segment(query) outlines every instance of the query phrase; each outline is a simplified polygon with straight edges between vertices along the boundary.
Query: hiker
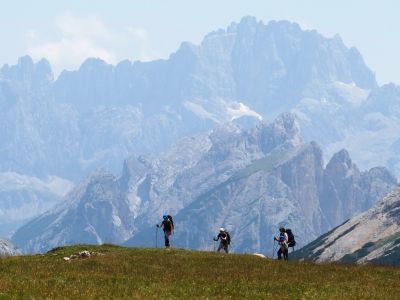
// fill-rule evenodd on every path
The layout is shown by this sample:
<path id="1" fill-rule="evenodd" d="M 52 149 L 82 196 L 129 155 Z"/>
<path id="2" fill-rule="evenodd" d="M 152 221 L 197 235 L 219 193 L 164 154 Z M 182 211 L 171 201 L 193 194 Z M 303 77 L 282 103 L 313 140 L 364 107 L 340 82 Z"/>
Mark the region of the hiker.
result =
<path id="1" fill-rule="evenodd" d="M 277 241 L 280 247 L 277 253 L 278 257 L 278 261 L 282 259 L 282 253 L 285 261 L 289 260 L 288 259 L 288 236 L 286 232 L 284 227 L 282 227 L 278 230 L 280 231 L 279 237 L 274 237 L 274 241 Z"/>
<path id="2" fill-rule="evenodd" d="M 231 242 L 229 233 L 223 228 L 221 228 L 219 229 L 219 233 L 216 238 L 215 236 L 212 240 L 216 241 L 220 240 L 220 243 L 218 247 L 217 252 L 220 252 L 222 248 L 226 253 L 230 252 L 228 250 L 228 248 Z"/>
<path id="3" fill-rule="evenodd" d="M 158 229 L 159 228 L 162 227 L 164 232 L 165 243 L 165 247 L 168 248 L 170 247 L 170 241 L 169 239 L 171 234 L 173 234 L 174 228 L 173 219 L 172 221 L 172 216 L 168 215 L 163 215 L 163 222 L 162 220 L 161 224 L 157 224 Z"/>

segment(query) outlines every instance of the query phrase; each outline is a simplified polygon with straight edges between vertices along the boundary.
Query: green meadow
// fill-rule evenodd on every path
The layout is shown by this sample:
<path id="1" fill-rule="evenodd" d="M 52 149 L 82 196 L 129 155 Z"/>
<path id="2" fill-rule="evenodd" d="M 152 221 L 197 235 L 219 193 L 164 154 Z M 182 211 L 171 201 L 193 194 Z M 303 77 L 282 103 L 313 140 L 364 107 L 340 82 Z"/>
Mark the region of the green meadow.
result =
<path id="1" fill-rule="evenodd" d="M 162 249 L 127 248 L 110 245 L 97 246 L 80 245 L 55 249 L 43 255 L 0 258 L 0 299 L 220 299 L 393 299 L 400 295 L 400 268 L 380 266 L 341 264 L 322 264 L 291 262 L 283 262 L 260 258 L 253 255 L 223 254 L 175 249 L 168 250 Z M 104 254 L 83 259 L 64 261 L 63 258 L 77 253 L 82 250 L 95 251 Z"/>

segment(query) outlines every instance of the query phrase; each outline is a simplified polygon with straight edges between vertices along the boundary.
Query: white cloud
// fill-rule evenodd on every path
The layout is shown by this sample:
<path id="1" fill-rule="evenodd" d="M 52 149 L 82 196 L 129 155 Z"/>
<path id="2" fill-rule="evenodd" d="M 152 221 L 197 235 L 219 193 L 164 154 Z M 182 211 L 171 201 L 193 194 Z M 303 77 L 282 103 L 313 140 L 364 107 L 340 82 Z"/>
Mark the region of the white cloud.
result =
<path id="1" fill-rule="evenodd" d="M 137 28 L 129 27 L 127 30 L 130 34 L 138 47 L 137 59 L 138 59 L 142 61 L 148 61 L 154 59 L 154 56 L 150 48 L 148 34 L 146 30 L 142 28 Z"/>
<path id="2" fill-rule="evenodd" d="M 147 31 L 141 28 L 137 28 L 129 27 L 128 30 L 133 36 L 144 41 L 147 41 L 148 37 Z"/>
<path id="3" fill-rule="evenodd" d="M 114 64 L 123 59 L 136 59 L 147 61 L 155 58 L 150 50 L 148 34 L 146 30 L 142 28 L 135 28 L 131 27 L 120 30 L 115 30 L 106 25 L 101 19 L 95 16 L 89 16 L 84 18 L 75 16 L 70 13 L 64 13 L 55 20 L 56 37 L 50 38 L 43 37 L 45 33 L 40 33 L 35 30 L 31 30 L 27 31 L 28 43 L 27 53 L 35 59 L 39 59 L 43 57 L 48 58 L 57 76 L 64 69 L 77 69 L 84 60 L 89 57 L 101 58 L 107 62 Z"/>
<path id="4" fill-rule="evenodd" d="M 74 16 L 68 12 L 63 15 L 57 18 L 56 22 L 56 26 L 60 29 L 64 36 L 69 37 L 77 37 L 95 39 L 110 39 L 113 35 L 111 31 L 98 17 L 94 16 L 90 16 L 83 18 Z"/>

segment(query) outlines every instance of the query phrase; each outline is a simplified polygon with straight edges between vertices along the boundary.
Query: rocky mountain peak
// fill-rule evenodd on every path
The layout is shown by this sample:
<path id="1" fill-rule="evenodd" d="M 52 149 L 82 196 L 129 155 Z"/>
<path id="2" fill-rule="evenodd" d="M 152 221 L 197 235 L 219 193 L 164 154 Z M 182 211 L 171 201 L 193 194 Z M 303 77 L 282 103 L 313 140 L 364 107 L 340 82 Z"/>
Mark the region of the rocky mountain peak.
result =
<path id="1" fill-rule="evenodd" d="M 24 56 L 23 56 L 18 59 L 18 63 L 17 66 L 22 70 L 27 73 L 29 73 L 33 71 L 34 67 L 34 63 L 32 58 L 28 55 Z"/>
<path id="2" fill-rule="evenodd" d="M 334 171 L 334 173 L 341 176 L 345 176 L 355 168 L 355 166 L 353 163 L 347 150 L 343 149 L 336 153 L 335 153 L 327 165 L 326 170 L 328 173 Z"/>
<path id="3" fill-rule="evenodd" d="M 133 156 L 129 158 L 124 161 L 121 179 L 121 182 L 127 187 L 130 181 L 138 181 L 153 169 L 154 162 L 151 158 L 147 156 L 142 155 L 140 156 Z"/>
<path id="4" fill-rule="evenodd" d="M 351 217 L 350 211 L 357 213 L 364 211 L 374 204 L 378 196 L 383 194 L 398 182 L 396 179 L 386 168 L 373 168 L 365 172 L 360 172 L 356 165 L 352 161 L 347 151 L 343 149 L 335 154 L 333 156 L 327 165 L 324 174 L 323 180 L 324 182 L 321 200 L 321 205 L 326 212 L 332 226 L 337 226 L 345 218 Z"/>
<path id="5" fill-rule="evenodd" d="M 97 72 L 100 69 L 107 69 L 112 68 L 112 66 L 108 64 L 103 60 L 99 58 L 87 58 L 82 64 L 79 69 L 80 72 L 89 73 Z"/>
<path id="6" fill-rule="evenodd" d="M 302 141 L 300 133 L 300 128 L 297 119 L 295 115 L 290 113 L 283 113 L 275 119 L 275 121 L 270 124 L 261 123 L 259 127 L 261 138 L 262 148 L 264 153 L 268 153 L 273 149 L 278 146 L 282 149 L 286 149 L 295 148 L 301 145 Z"/>
<path id="7" fill-rule="evenodd" d="M 30 56 L 26 55 L 18 59 L 17 65 L 12 66 L 4 65 L 0 70 L 0 77 L 13 80 L 26 84 L 35 88 L 52 83 L 54 78 L 50 64 L 47 60 L 43 58 L 38 62 L 36 64 Z"/>
<path id="8" fill-rule="evenodd" d="M 382 180 L 388 182 L 392 182 L 395 184 L 397 183 L 397 179 L 387 168 L 383 167 L 373 167 L 375 168 L 371 168 L 368 172 L 368 176 L 378 178 L 382 178 Z"/>
<path id="9" fill-rule="evenodd" d="M 35 67 L 36 69 L 36 75 L 37 79 L 35 79 L 39 82 L 42 81 L 53 82 L 54 78 L 52 68 L 51 70 L 51 66 L 48 60 L 44 58 L 43 58 L 38 62 L 37 63 Z"/>
<path id="10" fill-rule="evenodd" d="M 262 24 L 262 22 L 257 20 L 257 18 L 253 16 L 245 16 L 243 17 L 242 17 L 239 23 L 239 26 L 243 26 L 254 27 L 258 25 L 258 24 Z"/>

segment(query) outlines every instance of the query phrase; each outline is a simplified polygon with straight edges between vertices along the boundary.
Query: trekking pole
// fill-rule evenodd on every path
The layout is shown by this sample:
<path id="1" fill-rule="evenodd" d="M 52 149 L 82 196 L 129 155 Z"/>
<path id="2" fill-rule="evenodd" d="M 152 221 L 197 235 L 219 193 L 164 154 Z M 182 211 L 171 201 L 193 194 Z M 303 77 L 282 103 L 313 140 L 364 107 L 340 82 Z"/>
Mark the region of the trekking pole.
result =
<path id="1" fill-rule="evenodd" d="M 273 255 L 272 253 L 272 258 L 274 258 L 274 251 L 275 243 L 275 239 L 273 243 L 273 249 L 272 247 L 273 253 L 272 251 Z"/>
<path id="2" fill-rule="evenodd" d="M 278 248 L 282 246 L 280 245 L 279 245 L 278 241 L 275 247 L 274 252 L 274 253 L 277 252 Z"/>
<path id="3" fill-rule="evenodd" d="M 158 229 L 159 229 L 157 225 L 156 227 L 156 248 L 158 248 Z"/>
<path id="4" fill-rule="evenodd" d="M 274 239 L 273 248 L 273 253 L 272 258 L 274 258 L 274 254 L 275 254 L 277 246 L 276 248 L 275 244 L 275 240 Z"/>

